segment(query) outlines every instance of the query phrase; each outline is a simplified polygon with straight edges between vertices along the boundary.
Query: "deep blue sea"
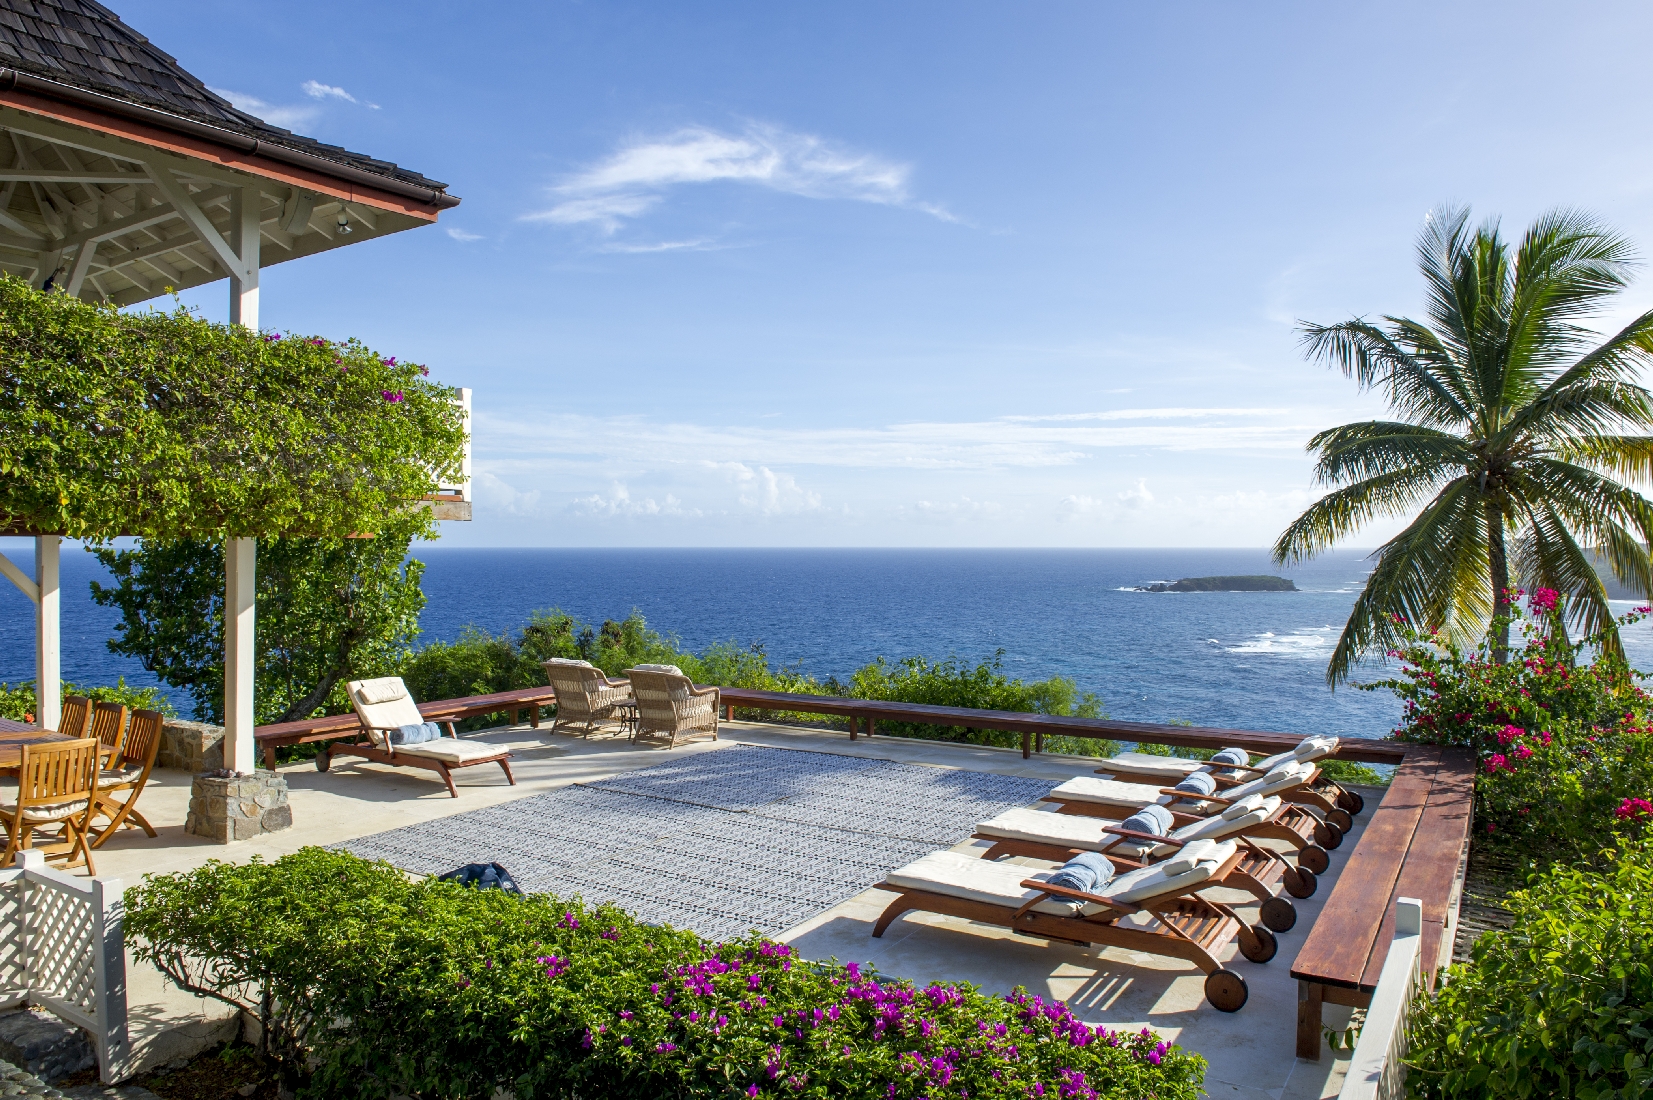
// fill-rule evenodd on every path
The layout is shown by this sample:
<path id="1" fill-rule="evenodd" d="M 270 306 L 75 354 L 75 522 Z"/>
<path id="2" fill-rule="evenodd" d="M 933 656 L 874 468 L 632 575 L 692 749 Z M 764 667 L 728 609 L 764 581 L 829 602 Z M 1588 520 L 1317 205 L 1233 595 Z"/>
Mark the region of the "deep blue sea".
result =
<path id="1" fill-rule="evenodd" d="M 1264 550 L 1145 550 L 469 549 L 426 547 L 424 639 L 453 640 L 469 623 L 496 633 L 516 628 L 533 609 L 557 607 L 595 625 L 638 608 L 653 626 L 695 649 L 720 640 L 762 644 L 774 665 L 793 665 L 818 676 L 845 675 L 876 656 L 986 659 L 1002 648 L 1005 671 L 1028 680 L 1063 674 L 1100 697 L 1115 718 L 1350 736 L 1380 736 L 1392 728 L 1400 707 L 1388 693 L 1326 688 L 1324 665 L 1369 567 L 1362 552 L 1340 552 L 1287 572 L 1300 592 L 1156 594 L 1131 591 L 1134 585 L 1193 576 L 1273 573 Z M 118 616 L 90 602 L 87 583 L 103 571 L 89 555 L 66 548 L 63 561 L 64 678 L 83 683 L 155 683 L 137 661 L 114 656 L 104 647 Z M 0 682 L 33 677 L 32 608 L 14 586 L 0 580 Z M 1652 622 L 1639 625 L 1626 638 L 1632 657 L 1643 668 L 1653 667 Z M 26 571 L 33 568 L 27 542 L 8 540 L 2 546 Z"/>

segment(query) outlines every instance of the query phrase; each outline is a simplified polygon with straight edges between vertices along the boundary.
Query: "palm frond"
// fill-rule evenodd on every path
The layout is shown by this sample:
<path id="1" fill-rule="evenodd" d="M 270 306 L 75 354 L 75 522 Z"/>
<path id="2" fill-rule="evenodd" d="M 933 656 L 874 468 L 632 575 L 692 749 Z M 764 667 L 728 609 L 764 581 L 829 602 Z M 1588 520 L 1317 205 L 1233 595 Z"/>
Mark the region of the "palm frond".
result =
<path id="1" fill-rule="evenodd" d="M 1275 564 L 1284 565 L 1306 560 L 1356 532 L 1373 519 L 1405 514 L 1437 488 L 1443 475 L 1432 469 L 1407 469 L 1395 473 L 1366 479 L 1328 494 L 1312 505 L 1290 525 L 1277 541 L 1272 551 Z"/>
<path id="2" fill-rule="evenodd" d="M 1560 440 L 1551 445 L 1552 454 L 1559 460 L 1572 464 L 1581 464 L 1595 472 L 1606 475 L 1642 481 L 1653 480 L 1653 436 L 1591 435 Z"/>
<path id="3" fill-rule="evenodd" d="M 1318 433 L 1308 442 L 1307 449 L 1320 454 L 1315 470 L 1316 481 L 1326 485 L 1338 485 L 1353 480 L 1398 473 L 1413 467 L 1433 466 L 1438 468 L 1463 467 L 1474 460 L 1474 453 L 1458 435 L 1402 422 L 1369 421 L 1348 424 Z"/>
<path id="4" fill-rule="evenodd" d="M 1615 625 L 1605 589 L 1597 572 L 1567 526 L 1553 508 L 1539 508 L 1528 513 L 1528 523 L 1517 542 L 1513 557 L 1517 575 L 1527 588 L 1548 587 L 1568 595 L 1568 618 L 1585 636 L 1612 630 Z"/>
<path id="5" fill-rule="evenodd" d="M 1332 365 L 1365 389 L 1382 389 L 1391 405 L 1427 424 L 1468 424 L 1472 414 L 1464 398 L 1442 379 L 1441 374 L 1451 376 L 1449 356 L 1442 364 L 1426 364 L 1383 329 L 1359 319 L 1327 326 L 1300 324 L 1300 341 L 1308 358 Z"/>

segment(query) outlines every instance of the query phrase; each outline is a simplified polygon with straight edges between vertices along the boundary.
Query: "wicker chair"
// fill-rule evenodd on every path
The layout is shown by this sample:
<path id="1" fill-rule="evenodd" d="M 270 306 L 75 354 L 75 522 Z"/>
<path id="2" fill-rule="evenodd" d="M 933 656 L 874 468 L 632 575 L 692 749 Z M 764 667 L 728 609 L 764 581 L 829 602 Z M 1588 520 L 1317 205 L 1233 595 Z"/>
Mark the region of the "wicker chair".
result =
<path id="1" fill-rule="evenodd" d="M 656 666 L 652 668 L 637 668 L 626 670 L 637 702 L 638 719 L 634 737 L 641 739 L 665 739 L 670 747 L 683 735 L 707 735 L 717 740 L 720 689 L 715 686 L 696 688 L 690 679 L 672 666 Z"/>
<path id="2" fill-rule="evenodd" d="M 550 683 L 556 693 L 556 716 L 550 733 L 566 727 L 583 733 L 586 737 L 605 725 L 618 724 L 620 732 L 627 732 L 627 710 L 633 702 L 631 683 L 623 679 L 610 680 L 604 673 L 587 662 L 567 659 L 553 659 L 543 662 Z"/>

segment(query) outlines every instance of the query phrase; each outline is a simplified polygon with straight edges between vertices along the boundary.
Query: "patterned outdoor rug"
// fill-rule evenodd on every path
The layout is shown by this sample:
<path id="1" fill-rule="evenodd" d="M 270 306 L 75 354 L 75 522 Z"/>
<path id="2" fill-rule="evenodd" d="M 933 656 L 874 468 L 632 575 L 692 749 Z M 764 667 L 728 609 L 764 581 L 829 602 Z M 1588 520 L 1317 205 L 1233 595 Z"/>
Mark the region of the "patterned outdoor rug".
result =
<path id="1" fill-rule="evenodd" d="M 420 874 L 436 874 L 471 862 L 499 862 L 528 891 L 582 896 L 589 902 L 613 901 L 645 922 L 672 924 L 718 940 L 756 930 L 774 935 L 880 881 L 887 871 L 969 836 L 977 822 L 1048 793 L 1050 781 L 929 767 L 827 753 L 741 745 L 677 758 L 645 769 L 350 841 L 336 847 Z"/>

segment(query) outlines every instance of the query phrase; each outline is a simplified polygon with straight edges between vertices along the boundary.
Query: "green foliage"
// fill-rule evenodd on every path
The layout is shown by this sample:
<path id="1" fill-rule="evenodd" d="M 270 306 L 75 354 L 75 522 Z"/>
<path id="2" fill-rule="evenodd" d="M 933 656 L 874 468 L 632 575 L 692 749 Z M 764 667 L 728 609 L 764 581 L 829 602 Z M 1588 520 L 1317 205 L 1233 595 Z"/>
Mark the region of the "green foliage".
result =
<path id="1" fill-rule="evenodd" d="M 343 685 L 353 679 L 394 673 L 418 633 L 418 616 L 425 603 L 420 586 L 423 564 L 405 557 L 414 537 L 429 537 L 430 523 L 424 512 L 404 512 L 386 519 L 374 538 L 262 538 L 257 546 L 255 709 L 258 723 L 279 722 L 350 709 Z M 95 551 L 116 580 L 111 588 L 92 582 L 93 602 L 121 609 L 118 637 L 107 642 L 111 652 L 137 657 L 164 682 L 191 694 L 196 718 L 221 723 L 223 711 L 223 604 L 225 580 L 222 544 L 213 542 L 142 540 L 135 549 Z"/>
<path id="2" fill-rule="evenodd" d="M 96 702 L 112 702 L 124 705 L 130 710 L 152 710 L 171 716 L 174 712 L 171 702 L 156 688 L 141 688 L 128 685 L 122 676 L 115 685 L 92 687 L 62 683 L 62 697 L 81 696 Z M 32 722 L 37 711 L 38 701 L 36 684 L 32 681 L 12 685 L 0 682 L 0 718 Z"/>
<path id="3" fill-rule="evenodd" d="M 1579 1100 L 1644 1100 L 1653 1090 L 1653 923 L 1648 920 L 1648 899 L 1653 896 L 1653 851 L 1644 843 L 1630 843 L 1620 853 L 1602 852 L 1608 870 L 1558 863 L 1508 899 L 1516 920 L 1510 930 L 1485 933 L 1474 948 L 1472 961 L 1447 970 L 1435 996 L 1421 995 L 1409 1026 L 1408 1094 L 1421 1100 L 1575 1097 Z"/>
<path id="4" fill-rule="evenodd" d="M 1602 836 L 1616 826 L 1636 836 L 1653 823 L 1653 814 L 1639 812 L 1634 800 L 1653 798 L 1653 700 L 1637 684 L 1636 675 L 1615 651 L 1594 649 L 1593 639 L 1570 643 L 1563 626 L 1564 600 L 1552 590 L 1540 590 L 1532 596 L 1536 618 L 1515 604 L 1509 608 L 1527 643 L 1513 661 L 1497 663 L 1491 639 L 1467 653 L 1446 637 L 1397 624 L 1405 643 L 1391 654 L 1403 662 L 1399 676 L 1362 687 L 1392 689 L 1403 701 L 1403 723 L 1395 735 L 1403 740 L 1468 748 L 1477 755 L 1476 814 L 1479 841 L 1549 858 L 1589 859 L 1601 846 Z M 1645 617 L 1645 608 L 1622 617 L 1625 624 Z"/>
<path id="5" fill-rule="evenodd" d="M 911 656 L 893 664 L 880 658 L 851 674 L 847 693 L 850 697 L 969 708 L 1097 718 L 1105 717 L 1098 696 L 1079 692 L 1074 680 L 1058 677 L 1031 682 L 1011 678 L 1002 673 L 1003 649 L 988 660 L 972 666 L 954 656 L 935 662 Z M 1005 747 L 1020 746 L 1020 734 L 899 722 L 879 722 L 878 733 Z M 1052 751 L 1089 755 L 1110 755 L 1118 750 L 1117 742 L 1070 737 L 1049 737 L 1045 742 Z"/>
<path id="6" fill-rule="evenodd" d="M 166 541 L 287 534 L 337 538 L 380 530 L 386 521 L 458 474 L 464 439 L 453 389 L 427 381 L 425 368 L 381 356 L 358 342 L 255 333 L 239 326 L 208 323 L 180 307 L 173 312 L 123 312 L 58 293 L 35 291 L 20 279 L 0 277 L 0 513 L 37 529 L 94 539 L 129 534 Z"/>
<path id="7" fill-rule="evenodd" d="M 1391 648 L 1401 639 L 1391 615 L 1441 631 L 1458 645 L 1471 646 L 1491 627 L 1503 652 L 1508 635 L 1503 619 L 1512 577 L 1571 595 L 1570 620 L 1581 633 L 1599 635 L 1607 651 L 1622 651 L 1605 589 L 1590 559 L 1598 549 L 1617 577 L 1636 591 L 1653 591 L 1653 504 L 1635 489 L 1653 468 L 1653 436 L 1653 400 L 1640 375 L 1653 361 L 1653 312 L 1643 313 L 1603 343 L 1585 324 L 1592 315 L 1616 308 L 1611 298 L 1627 285 L 1634 257 L 1629 242 L 1575 211 L 1551 211 L 1534 222 L 1516 246 L 1504 239 L 1495 220 L 1471 230 L 1466 209 L 1432 212 L 1418 241 L 1418 258 L 1427 289 L 1428 324 L 1402 317 L 1302 326 L 1306 352 L 1385 397 L 1396 419 L 1350 423 L 1312 437 L 1318 483 L 1333 488 L 1287 528 L 1273 549 L 1280 564 L 1311 558 L 1378 519 L 1409 518 L 1407 528 L 1383 545 L 1327 667 L 1329 682 L 1343 681 L 1361 656 Z"/>
<path id="8" fill-rule="evenodd" d="M 572 1095 L 614 1097 L 912 1098 L 950 1095 L 1021 1100 L 1038 1089 L 1049 1096 L 1194 1100 L 1205 1062 L 1151 1034 L 1100 1033 L 1023 991 L 995 998 L 964 984 L 919 988 L 835 964 L 804 962 L 790 948 L 758 938 L 708 945 L 690 933 L 638 923 L 618 908 L 405 879 L 395 870 L 341 853 L 306 849 L 270 864 L 210 864 L 194 872 L 149 878 L 126 898 L 136 953 L 211 995 L 228 996 L 270 1019 L 282 1039 L 269 1049 L 307 1097 L 489 1097 L 502 1089 L 524 1100 Z"/>

